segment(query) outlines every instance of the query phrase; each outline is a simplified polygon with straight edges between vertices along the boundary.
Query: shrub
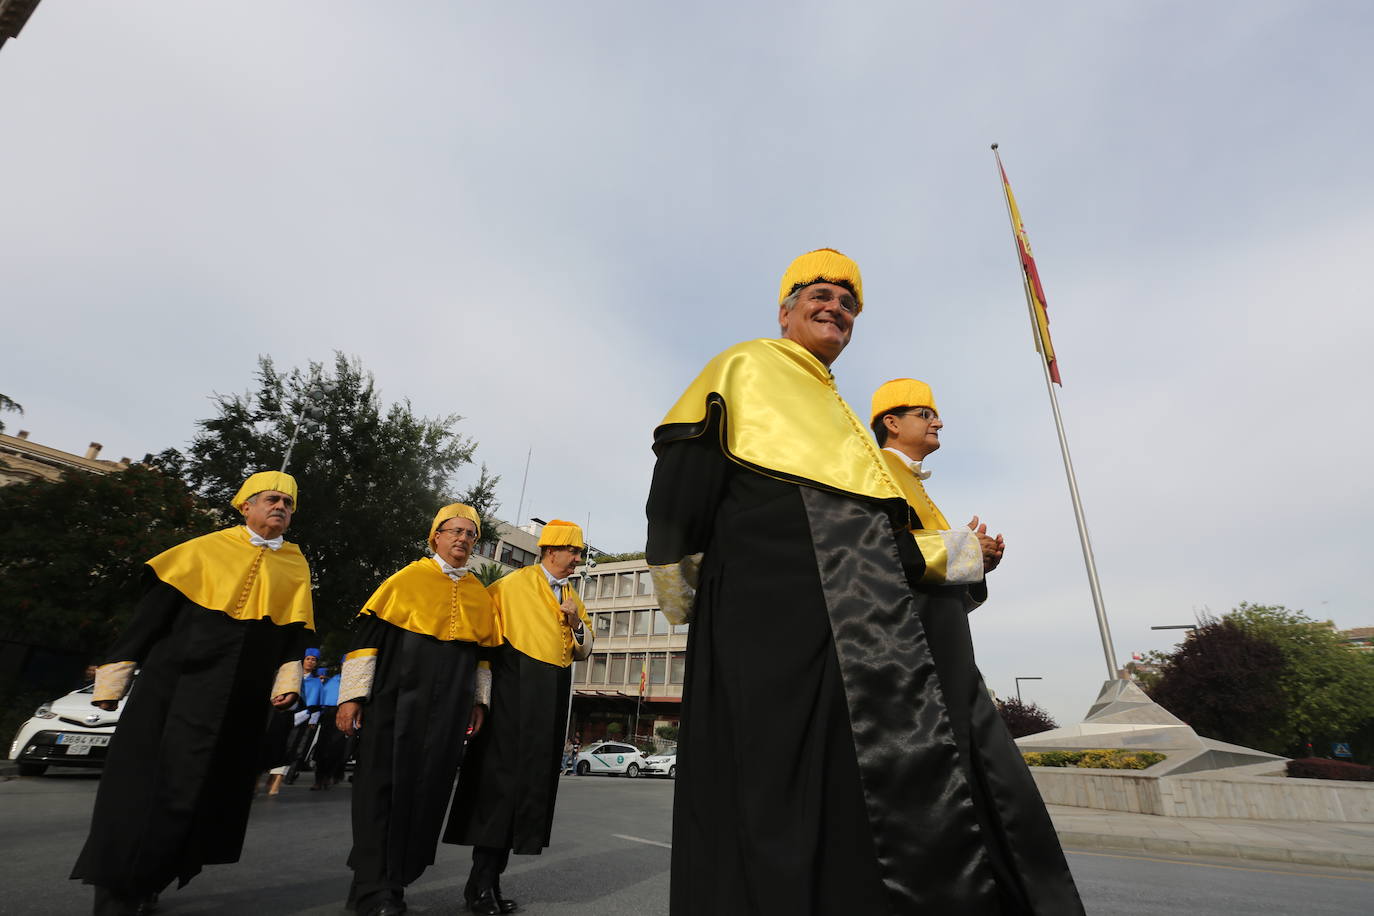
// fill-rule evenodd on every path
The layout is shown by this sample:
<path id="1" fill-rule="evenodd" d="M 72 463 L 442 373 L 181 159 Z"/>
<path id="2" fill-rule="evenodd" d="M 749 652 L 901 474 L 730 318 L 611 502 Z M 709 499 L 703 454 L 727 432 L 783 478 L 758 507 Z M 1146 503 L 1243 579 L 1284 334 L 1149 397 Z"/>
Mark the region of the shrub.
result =
<path id="1" fill-rule="evenodd" d="M 1291 760 L 1286 765 L 1287 776 L 1297 778 L 1361 781 L 1374 781 L 1374 767 L 1343 761 L 1321 758 L 1304 758 Z"/>
<path id="2" fill-rule="evenodd" d="M 1044 710 L 1033 702 L 1025 703 L 1015 698 L 995 701 L 998 711 L 1011 736 L 1017 738 L 1058 728 L 1056 721 Z"/>
<path id="3" fill-rule="evenodd" d="M 1133 770 L 1143 770 L 1167 758 L 1165 754 L 1148 751 L 1129 751 L 1122 749 L 1093 749 L 1089 750 L 1030 752 L 1022 753 L 1027 766 L 1064 767 Z"/>

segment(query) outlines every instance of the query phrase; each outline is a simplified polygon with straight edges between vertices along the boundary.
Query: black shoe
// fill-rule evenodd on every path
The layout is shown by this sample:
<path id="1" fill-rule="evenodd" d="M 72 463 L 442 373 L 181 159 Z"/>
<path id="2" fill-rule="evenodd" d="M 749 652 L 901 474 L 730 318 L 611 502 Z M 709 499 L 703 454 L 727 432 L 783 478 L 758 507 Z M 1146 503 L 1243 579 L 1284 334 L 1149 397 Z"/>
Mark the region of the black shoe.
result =
<path id="1" fill-rule="evenodd" d="M 401 892 L 394 890 L 367 896 L 357 902 L 357 910 L 360 916 L 402 916 L 408 911 Z"/>
<path id="2" fill-rule="evenodd" d="M 468 898 L 467 905 L 470 911 L 481 916 L 500 916 L 514 912 L 518 909 L 518 904 L 513 900 L 500 897 L 495 888 L 489 888 L 473 898 Z"/>
<path id="3" fill-rule="evenodd" d="M 132 895 L 120 894 L 105 887 L 95 886 L 94 916 L 148 916 L 156 910 L 158 903 L 158 894 Z"/>
<path id="4" fill-rule="evenodd" d="M 139 898 L 134 912 L 136 916 L 148 916 L 157 910 L 159 901 L 159 897 L 157 893 L 152 893 Z"/>

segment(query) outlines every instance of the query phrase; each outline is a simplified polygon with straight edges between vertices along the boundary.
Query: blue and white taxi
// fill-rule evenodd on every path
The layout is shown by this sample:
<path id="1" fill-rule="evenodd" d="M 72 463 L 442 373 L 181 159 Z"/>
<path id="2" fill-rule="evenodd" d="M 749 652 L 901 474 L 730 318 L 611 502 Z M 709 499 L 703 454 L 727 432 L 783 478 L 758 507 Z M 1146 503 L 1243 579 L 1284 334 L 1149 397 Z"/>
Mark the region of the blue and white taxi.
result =
<path id="1" fill-rule="evenodd" d="M 637 778 L 646 766 L 646 758 L 638 749 L 627 744 L 616 742 L 602 742 L 578 754 L 575 769 L 577 775 L 601 774 L 606 775 L 624 775 L 631 778 Z"/>

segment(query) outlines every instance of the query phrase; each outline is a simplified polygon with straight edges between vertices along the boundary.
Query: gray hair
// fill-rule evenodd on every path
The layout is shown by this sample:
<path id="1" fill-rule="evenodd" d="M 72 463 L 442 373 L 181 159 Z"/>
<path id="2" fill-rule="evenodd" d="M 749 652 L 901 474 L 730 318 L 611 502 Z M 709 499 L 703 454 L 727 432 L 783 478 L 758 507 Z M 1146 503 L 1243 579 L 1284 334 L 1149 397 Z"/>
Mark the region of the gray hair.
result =
<path id="1" fill-rule="evenodd" d="M 781 302 L 781 306 L 788 312 L 792 311 L 798 302 L 801 293 L 805 287 L 800 287 L 796 289 Z"/>

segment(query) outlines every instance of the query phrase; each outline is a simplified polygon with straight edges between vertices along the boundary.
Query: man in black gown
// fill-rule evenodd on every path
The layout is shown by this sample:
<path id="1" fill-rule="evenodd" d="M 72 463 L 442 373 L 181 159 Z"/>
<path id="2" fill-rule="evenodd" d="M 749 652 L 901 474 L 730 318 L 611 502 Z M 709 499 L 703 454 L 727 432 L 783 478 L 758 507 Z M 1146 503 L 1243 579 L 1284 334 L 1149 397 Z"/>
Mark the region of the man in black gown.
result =
<path id="1" fill-rule="evenodd" d="M 853 260 L 826 248 L 800 257 L 786 270 L 778 299 L 782 339 L 749 341 L 713 359 L 654 432 L 657 462 L 648 504 L 648 558 L 664 613 L 691 621 L 674 812 L 671 911 L 675 915 L 854 913 L 1075 914 L 1083 911 L 1054 832 L 1028 772 L 1004 731 L 970 752 L 964 731 L 992 732 L 960 702 L 949 703 L 923 617 L 935 603 L 964 612 L 959 596 L 982 581 L 985 551 L 976 531 L 944 532 L 922 538 L 901 488 L 863 424 L 837 394 L 829 367 L 847 345 L 863 303 L 861 277 Z M 948 658 L 955 670 L 973 662 Z"/>
<path id="2" fill-rule="evenodd" d="M 561 749 L 566 736 L 573 661 L 587 658 L 593 641 L 585 606 L 568 581 L 585 551 L 582 529 L 574 523 L 555 519 L 546 524 L 539 537 L 540 562 L 517 570 L 495 581 L 488 589 L 494 602 L 504 644 L 492 653 L 493 701 L 489 726 L 471 746 L 456 788 L 443 842 L 474 846 L 471 870 L 464 888 L 465 903 L 472 912 L 486 916 L 513 912 L 518 905 L 501 893 L 500 880 L 511 855 L 538 855 L 550 842 L 558 785 Z"/>
<path id="3" fill-rule="evenodd" d="M 487 663 L 478 661 L 479 648 L 500 645 L 500 634 L 490 595 L 466 566 L 480 534 L 479 516 L 471 506 L 454 503 L 439 510 L 432 523 L 428 542 L 435 555 L 413 562 L 386 580 L 369 599 L 354 624 L 350 650 L 344 659 L 336 721 L 339 730 L 350 736 L 360 733 L 359 766 L 354 779 L 352 797 L 353 847 L 347 862 L 355 873 L 349 901 L 364 916 L 392 916 L 406 912 L 403 891 L 433 863 L 444 815 L 463 754 L 467 728 L 479 733 L 490 698 L 491 674 Z"/>
<path id="4" fill-rule="evenodd" d="M 146 590 L 135 615 L 98 669 L 92 704 L 112 710 L 139 674 L 111 745 L 96 800 L 90 833 L 71 876 L 96 886 L 96 914 L 149 913 L 159 893 L 175 878 L 183 886 L 206 865 L 239 861 L 259 760 L 265 709 L 295 706 L 301 689 L 303 651 L 314 638 L 309 567 L 297 546 L 282 539 L 298 503 L 296 481 L 280 471 L 253 474 L 233 499 L 245 523 L 185 542 L 147 561 Z"/>

